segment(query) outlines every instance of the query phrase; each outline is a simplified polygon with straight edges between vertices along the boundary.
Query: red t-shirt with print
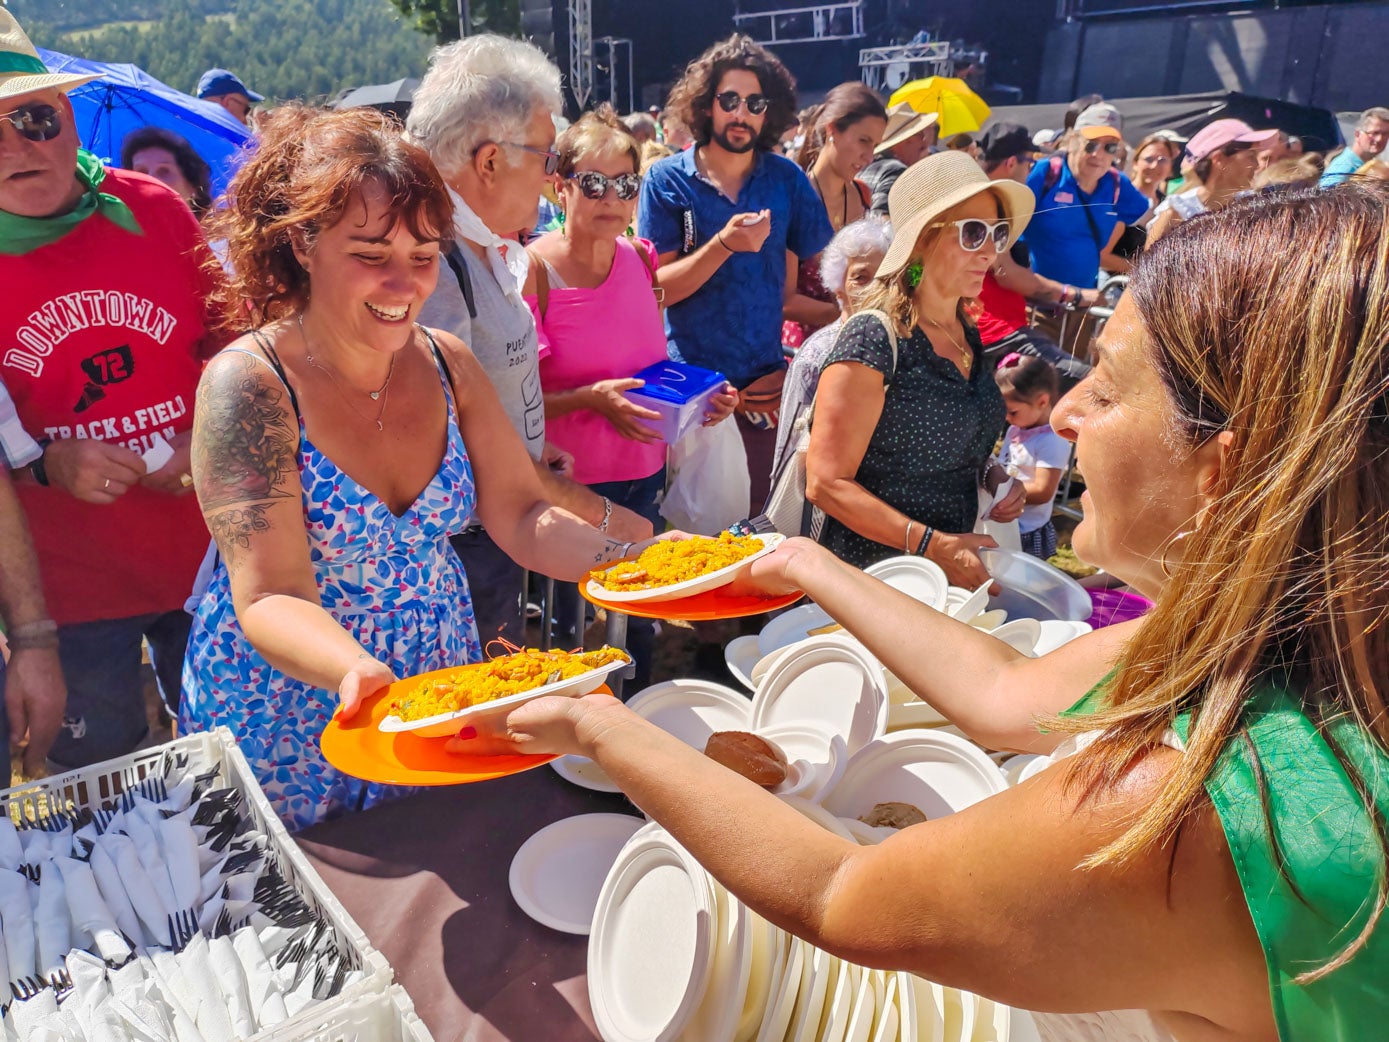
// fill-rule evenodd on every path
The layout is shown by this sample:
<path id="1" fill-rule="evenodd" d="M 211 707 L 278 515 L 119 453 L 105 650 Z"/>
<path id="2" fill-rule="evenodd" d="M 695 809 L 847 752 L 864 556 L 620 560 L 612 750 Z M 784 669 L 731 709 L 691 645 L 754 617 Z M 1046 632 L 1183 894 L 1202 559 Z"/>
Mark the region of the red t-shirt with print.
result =
<path id="1" fill-rule="evenodd" d="M 982 310 L 977 319 L 978 330 L 982 344 L 987 347 L 1015 332 L 1027 324 L 1027 301 L 1022 295 L 999 285 L 990 270 L 985 276 L 982 289 L 977 299 Z"/>
<path id="2" fill-rule="evenodd" d="M 203 361 L 215 348 L 208 301 L 213 279 L 201 265 L 208 252 L 195 219 L 177 195 L 151 177 L 110 169 L 99 189 L 126 202 L 144 234 L 129 233 L 99 214 L 87 218 L 61 239 L 21 256 L 0 255 L 0 373 L 27 431 L 33 438 L 95 438 L 145 453 L 156 433 L 166 438 L 191 430 L 195 390 Z M 81 502 L 63 490 L 25 482 L 17 486 L 36 548 L 50 614 L 61 625 L 163 612 L 183 605 L 210 539 L 193 494 L 175 496 L 136 485 L 110 506 Z"/>

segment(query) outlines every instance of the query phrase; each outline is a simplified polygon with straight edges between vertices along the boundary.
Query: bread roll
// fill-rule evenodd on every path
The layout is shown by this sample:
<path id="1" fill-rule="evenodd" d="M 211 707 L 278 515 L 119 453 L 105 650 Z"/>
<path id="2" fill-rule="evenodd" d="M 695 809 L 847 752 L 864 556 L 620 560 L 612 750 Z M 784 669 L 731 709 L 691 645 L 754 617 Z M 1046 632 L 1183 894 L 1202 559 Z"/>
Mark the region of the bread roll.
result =
<path id="1" fill-rule="evenodd" d="M 754 734 L 738 731 L 725 731 L 712 734 L 704 749 L 705 755 L 765 788 L 774 788 L 785 780 L 787 773 L 787 761 L 783 753 L 773 744 Z"/>

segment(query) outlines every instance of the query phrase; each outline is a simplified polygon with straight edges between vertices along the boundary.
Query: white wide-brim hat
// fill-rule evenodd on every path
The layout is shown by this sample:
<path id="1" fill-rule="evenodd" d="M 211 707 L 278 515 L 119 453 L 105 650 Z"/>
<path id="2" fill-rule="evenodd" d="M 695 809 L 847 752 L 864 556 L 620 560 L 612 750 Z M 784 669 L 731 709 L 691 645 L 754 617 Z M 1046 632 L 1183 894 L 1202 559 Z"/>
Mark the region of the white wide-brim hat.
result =
<path id="1" fill-rule="evenodd" d="M 1014 243 L 1030 221 L 1035 207 L 1035 196 L 1027 186 L 1009 179 L 991 180 L 972 157 L 961 151 L 946 151 L 923 158 L 900 175 L 889 192 L 889 216 L 893 234 L 892 242 L 877 272 L 878 277 L 891 277 L 908 264 L 923 230 L 953 208 L 982 193 L 992 192 L 1000 201 L 1009 224 L 1009 247 Z"/>
<path id="2" fill-rule="evenodd" d="M 23 29 L 7 9 L 0 5 L 0 105 L 5 99 L 37 91 L 56 88 L 65 92 L 100 77 L 95 74 L 52 73 L 46 68 Z"/>

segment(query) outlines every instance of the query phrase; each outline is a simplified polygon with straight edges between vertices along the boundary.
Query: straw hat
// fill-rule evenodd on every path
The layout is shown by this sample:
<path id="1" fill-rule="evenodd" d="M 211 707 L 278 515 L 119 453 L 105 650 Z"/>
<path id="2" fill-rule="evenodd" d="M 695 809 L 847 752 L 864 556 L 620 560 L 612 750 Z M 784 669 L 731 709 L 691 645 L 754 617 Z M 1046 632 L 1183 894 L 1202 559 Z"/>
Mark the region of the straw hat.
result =
<path id="1" fill-rule="evenodd" d="M 902 102 L 888 109 L 888 120 L 883 139 L 875 149 L 875 154 L 881 155 L 894 146 L 924 131 L 938 122 L 938 113 L 918 113 L 908 102 Z"/>
<path id="2" fill-rule="evenodd" d="M 45 89 L 54 88 L 66 91 L 98 78 L 98 75 L 81 75 L 49 72 L 25 33 L 13 16 L 4 6 L 0 4 L 0 100 Z"/>
<path id="3" fill-rule="evenodd" d="M 909 263 L 923 229 L 956 206 L 982 193 L 992 192 L 1000 199 L 1010 227 L 1009 246 L 1013 244 L 1029 222 L 1035 207 L 1035 196 L 1027 186 L 1008 179 L 991 180 L 968 154 L 960 151 L 947 151 L 929 156 L 910 166 L 896 181 L 889 192 L 889 215 L 893 233 L 892 242 L 877 272 L 879 278 L 894 275 Z"/>

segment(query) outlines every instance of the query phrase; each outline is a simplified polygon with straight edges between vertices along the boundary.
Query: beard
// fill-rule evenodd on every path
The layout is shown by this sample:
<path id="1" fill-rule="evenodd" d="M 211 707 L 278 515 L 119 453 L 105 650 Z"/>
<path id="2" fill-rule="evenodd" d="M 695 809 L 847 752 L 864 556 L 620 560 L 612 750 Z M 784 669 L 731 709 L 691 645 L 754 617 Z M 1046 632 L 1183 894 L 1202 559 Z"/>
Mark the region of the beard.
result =
<path id="1" fill-rule="evenodd" d="M 716 131 L 711 132 L 711 139 L 725 151 L 735 154 L 744 154 L 751 151 L 757 147 L 759 138 L 757 132 L 745 124 L 732 123 L 724 128 L 722 132 Z M 743 129 L 749 135 L 746 143 L 738 144 L 731 141 L 728 136 L 730 131 L 736 127 Z"/>

